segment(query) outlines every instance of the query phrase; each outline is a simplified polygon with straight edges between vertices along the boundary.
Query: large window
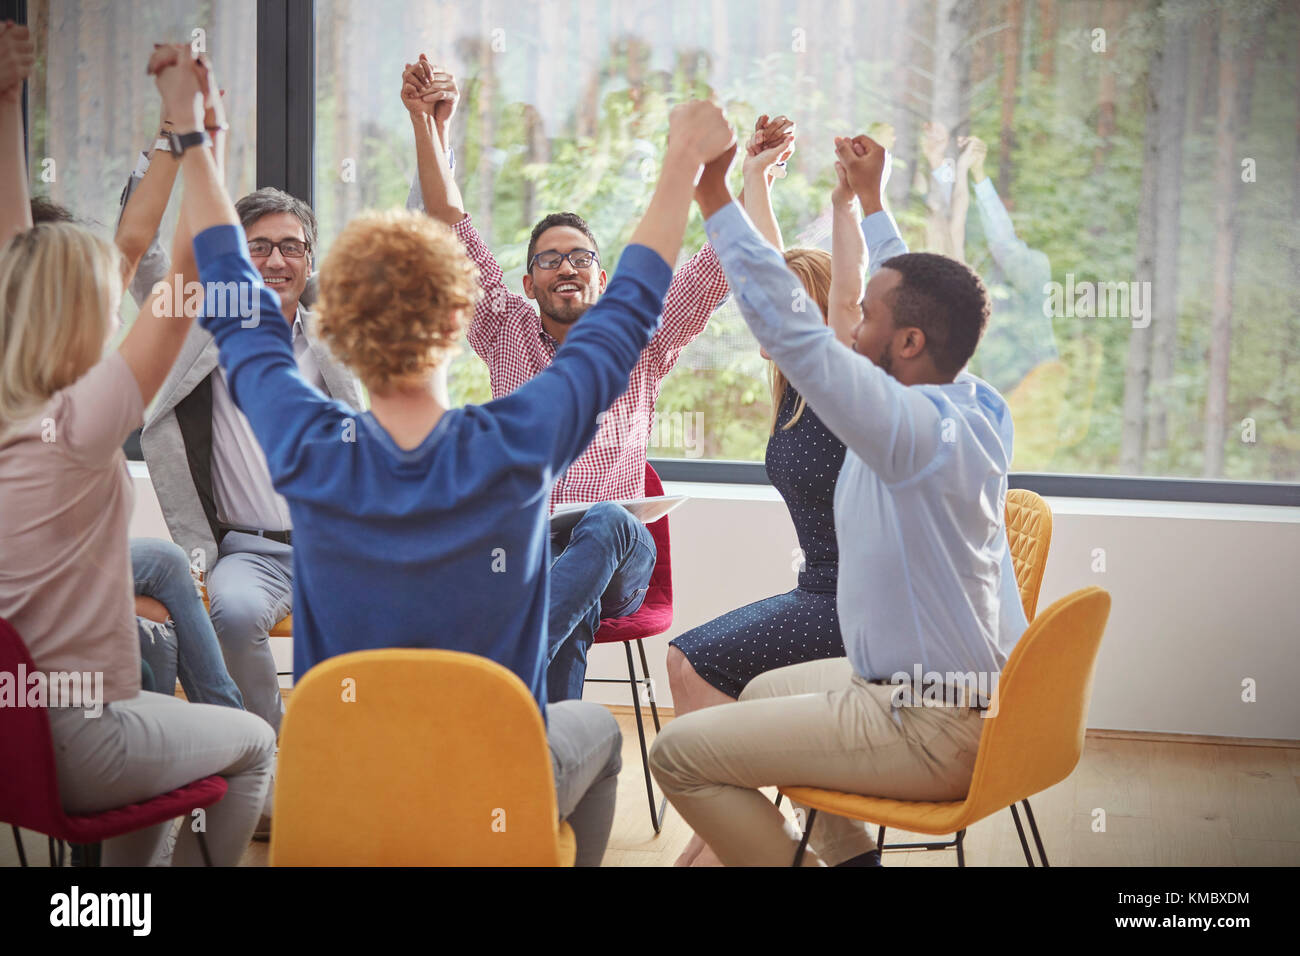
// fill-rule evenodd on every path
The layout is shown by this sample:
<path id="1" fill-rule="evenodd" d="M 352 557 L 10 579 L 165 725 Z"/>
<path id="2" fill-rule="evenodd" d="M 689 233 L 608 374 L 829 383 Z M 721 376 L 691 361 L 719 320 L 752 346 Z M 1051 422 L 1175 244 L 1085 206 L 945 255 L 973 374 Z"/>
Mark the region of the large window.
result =
<path id="1" fill-rule="evenodd" d="M 41 63 L 30 90 L 33 187 L 111 229 L 121 186 L 157 123 L 157 98 L 142 68 L 151 40 L 204 38 L 222 79 L 234 123 L 228 183 L 237 195 L 255 187 L 258 18 L 292 11 L 285 49 L 265 41 L 262 80 L 264 116 L 302 117 L 296 101 L 314 102 L 315 135 L 285 138 L 285 157 L 311 155 L 323 254 L 349 217 L 362 209 L 402 204 L 415 163 L 410 128 L 398 95 L 402 66 L 423 51 L 458 74 L 463 97 L 452 132 L 465 201 L 511 282 L 518 288 L 528 231 L 545 212 L 570 208 L 589 219 L 611 268 L 643 207 L 662 151 L 668 109 L 682 98 L 712 91 L 743 129 L 761 112 L 790 114 L 799 124 L 799 149 L 773 197 L 787 245 L 829 246 L 830 137 L 869 129 L 894 140 L 890 206 L 911 248 L 960 255 L 985 278 L 994 303 L 991 325 L 971 367 L 1006 394 L 1017 422 L 1014 470 L 1064 475 L 1195 477 L 1295 484 L 1300 477 L 1300 315 L 1292 303 L 1300 266 L 1300 10 L 1283 0 L 1214 4 L 1159 0 L 864 0 L 538 0 L 295 0 L 287 6 L 254 0 L 29 1 Z M 732 302 L 719 310 L 664 383 L 651 452 L 655 457 L 761 462 L 769 428 L 768 368 Z M 472 401 L 488 398 L 487 369 L 466 350 L 453 369 L 454 398 Z M 982 171 L 962 168 L 963 145 L 972 134 L 988 145 Z M 304 57 L 314 13 L 316 86 L 305 83 Z M 683 261 L 704 242 L 702 223 L 694 217 L 680 255 Z"/>
<path id="2" fill-rule="evenodd" d="M 116 224 L 122 191 L 142 152 L 151 148 L 160 125 L 161 103 L 154 82 L 144 71 L 154 42 L 191 42 L 211 55 L 233 127 L 227 158 L 227 186 L 236 197 L 255 188 L 256 118 L 256 0 L 129 0 L 125 2 L 58 0 L 28 0 L 27 20 L 36 41 L 38 62 L 29 86 L 29 164 L 33 194 L 46 196 L 109 234 Z M 168 244 L 175 226 L 180 189 L 174 189 L 172 202 L 163 220 L 163 241 Z M 134 317 L 134 305 L 128 296 L 122 307 L 127 321 Z"/>
<path id="3" fill-rule="evenodd" d="M 985 278 L 995 303 L 990 329 L 971 367 L 1006 394 L 1017 416 L 1016 471 L 1231 478 L 1291 482 L 1299 477 L 1300 330 L 1293 285 L 1300 268 L 1297 118 L 1298 23 L 1295 5 L 951 0 L 668 1 L 547 0 L 529 4 L 475 1 L 319 0 L 317 13 L 317 202 L 325 242 L 359 208 L 402 203 L 415 160 L 399 93 L 401 67 L 423 51 L 458 74 L 463 95 L 454 133 L 459 178 L 469 208 L 512 282 L 518 284 L 528 230 L 548 210 L 571 209 L 587 217 L 612 263 L 641 208 L 663 144 L 667 109 L 681 98 L 711 89 L 743 128 L 760 112 L 788 113 L 799 123 L 799 151 L 773 197 L 787 243 L 827 247 L 831 136 L 886 121 L 896 139 L 891 207 L 911 248 L 960 254 Z M 682 357 L 659 398 L 656 456 L 759 461 L 763 456 L 770 412 L 765 364 L 733 305 L 727 304 Z M 967 178 L 969 208 L 963 218 L 955 165 L 970 134 L 988 144 L 982 186 Z M 457 398 L 487 398 L 486 370 L 468 353 L 455 368 Z M 696 217 L 681 255 L 698 249 L 704 234 Z M 922 124 L 943 123 L 949 136 L 928 145 Z"/>

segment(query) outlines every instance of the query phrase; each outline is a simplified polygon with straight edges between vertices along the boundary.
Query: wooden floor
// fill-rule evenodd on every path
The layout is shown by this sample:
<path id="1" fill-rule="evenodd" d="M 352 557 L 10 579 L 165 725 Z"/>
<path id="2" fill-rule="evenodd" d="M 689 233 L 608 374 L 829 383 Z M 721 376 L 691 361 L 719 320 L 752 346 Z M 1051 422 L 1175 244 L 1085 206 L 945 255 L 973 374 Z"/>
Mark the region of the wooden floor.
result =
<path id="1" fill-rule="evenodd" d="M 1067 780 L 1031 800 L 1051 864 L 1055 866 L 1300 866 L 1300 748 L 1270 747 L 1115 738 L 1090 734 L 1079 766 Z M 618 807 L 604 866 L 670 866 L 690 838 L 690 831 L 670 805 L 662 833 L 656 837 L 650 823 L 634 717 L 628 712 L 617 714 L 624 736 L 623 769 L 619 780 Z M 1024 859 L 1009 810 L 971 826 L 966 837 L 966 861 L 970 866 L 1025 866 Z M 952 851 L 886 852 L 885 866 L 954 866 L 956 856 Z M 30 862 L 44 866 L 46 857 L 44 837 L 23 832 Z M 252 842 L 240 865 L 266 866 L 269 844 Z M 0 833 L 0 867 L 18 864 L 12 839 Z M 933 838 L 890 831 L 885 842 Z M 1105 812 L 1105 831 L 1094 830 L 1098 809 Z"/>
<path id="2" fill-rule="evenodd" d="M 1167 866 L 1300 865 L 1300 749 L 1122 739 L 1089 735 L 1080 764 L 1068 779 L 1031 800 L 1050 863 L 1056 866 Z M 688 841 L 691 832 L 670 806 L 662 833 L 655 838 L 650 822 L 633 715 L 619 714 L 624 736 L 624 762 L 619 785 L 618 809 L 604 866 L 670 866 Z M 965 837 L 967 866 L 1025 866 L 1025 861 L 1009 810 L 971 826 Z M 954 851 L 886 852 L 885 866 L 956 866 Z M 938 838 L 889 830 L 885 842 L 933 842 Z M 1105 810 L 1105 832 L 1093 831 L 1095 810 Z"/>

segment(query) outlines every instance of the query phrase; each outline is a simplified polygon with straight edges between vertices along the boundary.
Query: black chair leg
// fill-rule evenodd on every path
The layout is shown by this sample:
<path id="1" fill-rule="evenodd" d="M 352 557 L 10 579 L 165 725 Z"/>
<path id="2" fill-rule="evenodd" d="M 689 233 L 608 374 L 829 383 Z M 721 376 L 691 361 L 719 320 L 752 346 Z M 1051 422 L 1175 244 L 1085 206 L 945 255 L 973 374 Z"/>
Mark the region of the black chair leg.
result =
<path id="1" fill-rule="evenodd" d="M 810 808 L 808 814 L 808 818 L 801 841 L 797 849 L 792 863 L 792 867 L 800 867 L 816 818 L 817 810 Z"/>
<path id="2" fill-rule="evenodd" d="M 1026 814 L 1037 848 L 1042 867 L 1046 869 L 1050 867 L 1039 831 L 1028 799 L 1022 801 Z"/>
<path id="3" fill-rule="evenodd" d="M 47 835 L 48 847 L 49 853 L 50 867 L 53 868 L 58 865 L 55 847 L 55 842 L 53 837 Z"/>
<path id="4" fill-rule="evenodd" d="M 65 844 L 63 840 L 58 840 L 58 865 L 61 869 L 65 863 Z"/>
<path id="5" fill-rule="evenodd" d="M 637 725 L 640 749 L 653 828 L 656 835 L 661 831 L 666 805 L 666 795 L 658 807 L 656 808 L 653 791 L 653 783 L 648 761 L 648 755 L 639 695 L 637 690 L 638 682 L 630 642 L 624 642 L 625 651 L 629 670 L 629 683 L 633 698 L 633 707 Z"/>
<path id="6" fill-rule="evenodd" d="M 884 838 L 886 830 L 885 826 L 880 826 L 877 833 L 876 844 L 878 850 L 883 854 L 885 846 L 884 842 Z"/>
<path id="7" fill-rule="evenodd" d="M 213 866 L 206 842 L 205 833 L 201 830 L 196 833 L 198 842 L 203 858 L 205 866 L 209 868 Z"/>
<path id="8" fill-rule="evenodd" d="M 1010 807 L 1024 855 L 1027 861 L 1028 866 L 1032 868 L 1036 866 L 1035 862 L 1032 856 L 1016 806 L 1013 803 Z"/>
<path id="9" fill-rule="evenodd" d="M 28 865 L 24 847 L 19 829 L 16 825 L 10 825 L 16 846 L 20 862 L 20 867 L 27 867 Z"/>
<path id="10" fill-rule="evenodd" d="M 965 864 L 964 851 L 964 840 L 965 828 L 957 832 L 955 839 L 957 858 L 959 868 L 964 868 Z"/>
<path id="11" fill-rule="evenodd" d="M 661 728 L 660 721 L 657 709 L 657 704 L 649 674 L 649 667 L 642 639 L 638 638 L 636 642 L 640 656 L 648 696 L 652 712 L 653 721 L 657 733 Z"/>

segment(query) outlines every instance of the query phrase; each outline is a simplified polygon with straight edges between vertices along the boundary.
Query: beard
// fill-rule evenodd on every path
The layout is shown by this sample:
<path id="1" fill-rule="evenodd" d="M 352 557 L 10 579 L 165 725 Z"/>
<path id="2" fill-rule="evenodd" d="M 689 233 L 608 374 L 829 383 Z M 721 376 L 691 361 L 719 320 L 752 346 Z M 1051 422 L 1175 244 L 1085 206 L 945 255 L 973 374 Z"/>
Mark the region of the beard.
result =
<path id="1" fill-rule="evenodd" d="M 884 349 L 877 364 L 880 369 L 887 374 L 892 375 L 892 342 L 886 342 Z"/>
<path id="2" fill-rule="evenodd" d="M 539 309 L 546 317 L 565 325 L 571 325 L 581 318 L 594 303 L 583 301 L 566 301 L 555 295 L 548 293 L 538 295 Z"/>

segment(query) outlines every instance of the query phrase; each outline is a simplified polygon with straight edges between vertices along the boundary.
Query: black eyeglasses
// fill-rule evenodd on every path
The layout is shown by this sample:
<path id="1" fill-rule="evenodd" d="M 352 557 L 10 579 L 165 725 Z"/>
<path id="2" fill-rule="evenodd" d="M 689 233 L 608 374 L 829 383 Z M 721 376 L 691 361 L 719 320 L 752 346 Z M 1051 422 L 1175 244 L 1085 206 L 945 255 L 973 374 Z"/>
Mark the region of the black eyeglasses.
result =
<path id="1" fill-rule="evenodd" d="M 537 253 L 533 258 L 530 264 L 530 269 L 533 264 L 544 270 L 551 271 L 558 269 L 563 261 L 567 259 L 575 269 L 582 269 L 590 266 L 599 259 L 596 252 L 592 250 L 575 249 L 567 253 L 562 253 L 552 250 Z"/>
<path id="2" fill-rule="evenodd" d="M 270 256 L 273 250 L 278 248 L 284 258 L 303 258 L 309 250 L 309 244 L 302 240 L 289 238 L 278 242 L 262 239 L 250 240 L 247 245 L 249 256 L 255 258 L 265 258 Z"/>

